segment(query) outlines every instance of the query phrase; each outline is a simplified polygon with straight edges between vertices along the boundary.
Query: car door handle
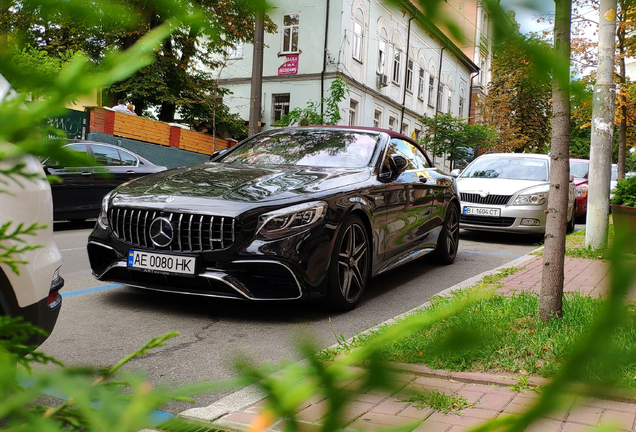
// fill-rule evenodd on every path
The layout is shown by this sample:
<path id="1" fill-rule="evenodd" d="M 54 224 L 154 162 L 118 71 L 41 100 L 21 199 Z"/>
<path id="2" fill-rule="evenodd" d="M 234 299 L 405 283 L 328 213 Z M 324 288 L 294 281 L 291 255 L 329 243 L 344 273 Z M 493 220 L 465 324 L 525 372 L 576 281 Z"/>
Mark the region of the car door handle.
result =
<path id="1" fill-rule="evenodd" d="M 90 176 L 93 174 L 90 172 L 82 172 L 81 175 L 84 176 Z"/>
<path id="2" fill-rule="evenodd" d="M 126 172 L 128 173 L 126 174 L 132 175 L 136 174 L 136 172 L 132 170 L 130 170 Z"/>

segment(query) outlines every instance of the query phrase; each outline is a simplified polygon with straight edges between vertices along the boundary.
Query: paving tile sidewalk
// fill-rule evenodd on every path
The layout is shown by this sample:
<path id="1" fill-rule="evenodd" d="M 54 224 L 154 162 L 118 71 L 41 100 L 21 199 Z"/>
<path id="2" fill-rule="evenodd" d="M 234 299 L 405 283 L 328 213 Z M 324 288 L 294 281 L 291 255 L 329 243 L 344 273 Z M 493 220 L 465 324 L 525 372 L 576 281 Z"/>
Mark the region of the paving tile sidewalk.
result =
<path id="1" fill-rule="evenodd" d="M 514 376 L 482 373 L 451 373 L 446 371 L 432 370 L 424 366 L 400 364 L 403 373 L 397 375 L 396 382 L 399 388 L 391 393 L 373 392 L 358 395 L 346 412 L 351 430 L 378 430 L 421 422 L 414 431 L 419 432 L 460 432 L 491 419 L 525 411 L 538 395 L 532 388 L 518 392 L 510 388 L 518 381 Z M 633 431 L 636 427 L 636 399 L 629 394 L 622 401 L 573 398 L 570 409 L 552 414 L 532 425 L 529 431 L 544 432 L 561 432 L 592 431 L 600 427 L 614 425 L 621 431 Z M 600 261 L 566 258 L 564 289 L 594 296 L 606 294 L 609 284 L 608 265 Z M 455 413 L 446 414 L 428 408 L 418 409 L 404 399 L 414 391 L 435 390 L 450 395 L 461 395 L 473 406 Z M 543 261 L 541 257 L 531 257 L 519 266 L 525 269 L 503 279 L 500 292 L 507 293 L 521 290 L 538 291 L 541 285 Z M 214 420 L 214 425 L 247 431 L 258 415 L 265 401 L 261 401 L 222 415 Z M 311 400 L 298 413 L 302 431 L 317 431 L 324 416 L 327 404 L 325 400 Z M 269 432 L 279 432 L 284 430 L 285 420 L 281 419 L 265 430 Z M 545 380 L 533 377 L 530 381 L 531 386 L 545 384 Z M 195 409 L 180 415 L 196 418 Z"/>

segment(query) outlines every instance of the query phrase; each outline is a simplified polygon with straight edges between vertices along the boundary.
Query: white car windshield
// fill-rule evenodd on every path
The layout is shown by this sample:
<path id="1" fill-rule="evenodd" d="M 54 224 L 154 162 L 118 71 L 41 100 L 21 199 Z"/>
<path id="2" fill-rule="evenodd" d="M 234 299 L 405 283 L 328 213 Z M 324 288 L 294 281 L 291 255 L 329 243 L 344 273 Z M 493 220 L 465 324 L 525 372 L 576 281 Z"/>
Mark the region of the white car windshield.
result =
<path id="1" fill-rule="evenodd" d="M 482 178 L 543 181 L 549 181 L 549 177 L 548 164 L 547 160 L 530 157 L 508 157 L 503 156 L 479 158 L 472 163 L 461 175 L 462 178 Z"/>

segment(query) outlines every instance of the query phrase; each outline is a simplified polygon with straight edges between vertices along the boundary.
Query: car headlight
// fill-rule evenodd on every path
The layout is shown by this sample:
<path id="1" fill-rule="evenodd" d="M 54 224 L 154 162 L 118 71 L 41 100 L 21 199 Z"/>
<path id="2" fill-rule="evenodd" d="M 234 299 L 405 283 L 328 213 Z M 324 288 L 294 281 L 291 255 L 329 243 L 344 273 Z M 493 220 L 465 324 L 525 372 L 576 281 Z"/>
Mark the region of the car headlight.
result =
<path id="1" fill-rule="evenodd" d="M 588 192 L 588 188 L 582 188 L 576 187 L 576 197 L 586 197 Z"/>
<path id="2" fill-rule="evenodd" d="M 97 220 L 100 227 L 106 230 L 109 226 L 108 217 L 109 202 L 112 194 L 112 191 L 108 193 L 105 196 L 102 201 L 101 210 Z"/>
<path id="3" fill-rule="evenodd" d="M 326 202 L 320 201 L 314 201 L 285 208 L 266 213 L 260 216 L 255 236 L 267 239 L 274 239 L 297 233 L 305 230 L 318 223 L 324 218 L 328 206 Z"/>
<path id="4" fill-rule="evenodd" d="M 549 186 L 548 185 L 537 188 L 530 189 L 521 194 L 517 196 L 513 204 L 514 205 L 542 205 L 547 201 L 548 195 Z"/>

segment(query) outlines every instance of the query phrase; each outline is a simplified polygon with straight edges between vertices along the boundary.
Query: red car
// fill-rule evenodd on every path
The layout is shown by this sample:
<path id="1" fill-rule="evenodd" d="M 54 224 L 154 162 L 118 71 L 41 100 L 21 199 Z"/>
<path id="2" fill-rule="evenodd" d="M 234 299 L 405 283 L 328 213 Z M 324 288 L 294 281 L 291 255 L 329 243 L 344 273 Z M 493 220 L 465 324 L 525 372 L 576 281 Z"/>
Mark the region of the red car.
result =
<path id="1" fill-rule="evenodd" d="M 589 170 L 589 160 L 579 159 L 570 159 L 570 173 L 574 178 L 574 182 L 576 190 L 576 206 L 575 214 L 578 220 L 585 220 L 586 216 L 587 206 L 588 180 Z"/>

